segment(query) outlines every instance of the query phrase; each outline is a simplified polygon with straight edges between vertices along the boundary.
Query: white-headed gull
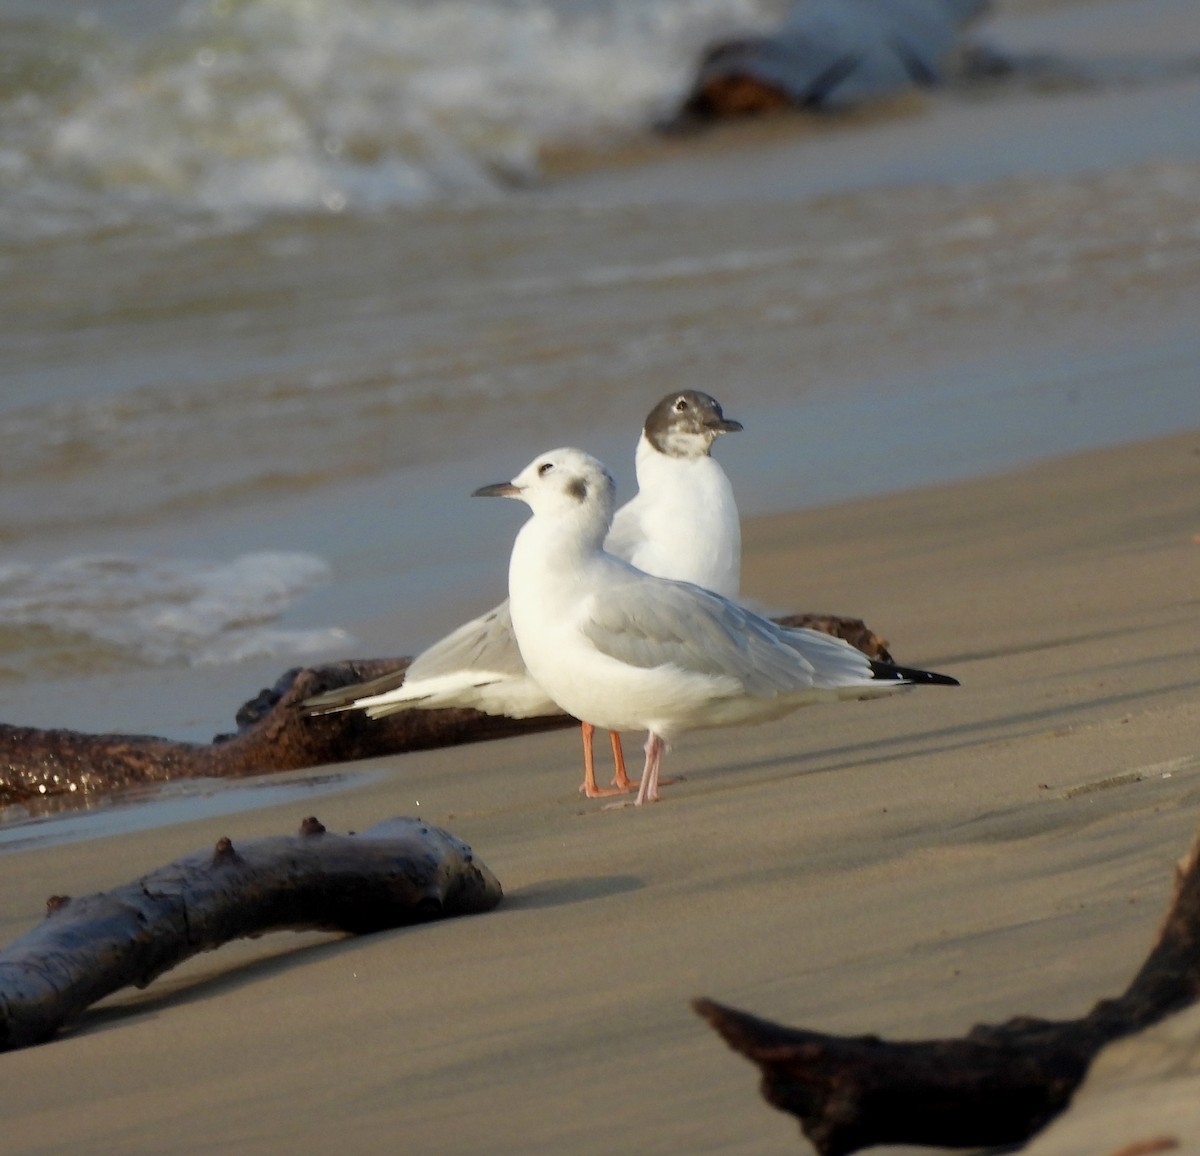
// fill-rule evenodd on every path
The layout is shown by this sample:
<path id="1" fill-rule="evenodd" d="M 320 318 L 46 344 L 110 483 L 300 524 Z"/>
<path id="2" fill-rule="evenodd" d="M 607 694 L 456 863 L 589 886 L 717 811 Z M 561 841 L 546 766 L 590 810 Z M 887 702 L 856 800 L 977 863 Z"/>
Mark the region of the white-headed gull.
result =
<path id="1" fill-rule="evenodd" d="M 740 423 L 726 418 L 719 403 L 706 393 L 684 389 L 664 396 L 648 414 L 636 450 L 637 495 L 617 511 L 605 542 L 606 549 L 648 573 L 694 583 L 732 598 L 740 585 L 740 521 L 729 479 L 710 451 L 718 436 L 743 429 Z M 529 674 L 518 647 L 507 602 L 466 623 L 418 655 L 406 670 L 316 696 L 304 703 L 314 714 L 361 708 L 373 719 L 410 708 L 468 707 L 490 714 L 522 718 L 562 713 L 560 708 Z M 616 768 L 615 791 L 597 787 L 592 756 L 592 723 L 583 721 L 585 776 L 581 790 L 590 797 L 626 792 L 634 787 L 626 773 L 617 731 L 610 734 Z"/>
<path id="2" fill-rule="evenodd" d="M 951 677 L 874 661 L 844 641 L 812 630 L 784 628 L 699 585 L 651 576 L 605 550 L 604 543 L 613 517 L 615 485 L 604 464 L 580 450 L 568 448 L 541 454 L 511 481 L 477 489 L 476 496 L 512 497 L 526 502 L 534 513 L 518 533 L 510 559 L 509 587 L 512 624 L 525 665 L 536 682 L 568 713 L 610 730 L 641 729 L 650 732 L 637 804 L 657 800 L 659 772 L 666 743 L 692 729 L 766 721 L 812 703 L 880 696 L 916 684 L 958 685 Z"/>

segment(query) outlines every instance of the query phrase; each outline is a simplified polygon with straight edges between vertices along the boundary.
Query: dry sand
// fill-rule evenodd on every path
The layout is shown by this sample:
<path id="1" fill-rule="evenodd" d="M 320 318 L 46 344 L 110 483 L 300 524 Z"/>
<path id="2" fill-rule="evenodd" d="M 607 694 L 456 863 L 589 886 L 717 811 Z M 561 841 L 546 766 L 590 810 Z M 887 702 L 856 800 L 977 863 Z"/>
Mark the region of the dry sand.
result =
<path id="1" fill-rule="evenodd" d="M 687 776 L 655 807 L 606 813 L 577 797 L 577 738 L 569 732 L 384 760 L 353 772 L 361 784 L 323 798 L 315 809 L 331 829 L 361 828 L 385 816 L 416 813 L 465 837 L 503 881 L 508 897 L 495 913 L 359 939 L 277 935 L 196 959 L 144 990 L 112 997 L 54 1043 L 0 1057 L 0 1145 L 9 1153 L 689 1153 L 806 1151 L 794 1121 L 760 1101 L 755 1073 L 689 1011 L 689 998 L 706 994 L 776 1020 L 834 1031 L 928 1037 L 1020 1012 L 1071 1017 L 1124 985 L 1148 948 L 1200 810 L 1200 430 L 1173 438 L 1051 461 L 1014 474 L 756 521 L 747 527 L 747 590 L 782 608 L 858 613 L 891 640 L 897 659 L 958 675 L 961 689 L 921 691 L 885 702 L 814 708 L 762 727 L 690 735 L 669 757 L 668 769 Z M 38 920 L 46 895 L 100 890 L 227 834 L 236 840 L 295 828 L 303 809 L 294 805 L 4 856 L 0 938 L 6 943 Z M 1110 1122 L 1088 1150 L 1108 1153 L 1146 1133 Z M 1158 1116 L 1158 1132 L 1197 1124 Z"/>

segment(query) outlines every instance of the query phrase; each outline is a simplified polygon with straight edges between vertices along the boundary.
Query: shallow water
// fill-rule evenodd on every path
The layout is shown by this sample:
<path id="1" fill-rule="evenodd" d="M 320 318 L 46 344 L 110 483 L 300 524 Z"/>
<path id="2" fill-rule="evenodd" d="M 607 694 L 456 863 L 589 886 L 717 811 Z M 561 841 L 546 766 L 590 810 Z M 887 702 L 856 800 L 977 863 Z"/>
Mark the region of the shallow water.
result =
<path id="1" fill-rule="evenodd" d="M 219 780 L 190 780 L 88 800 L 87 810 L 73 811 L 66 799 L 58 810 L 40 810 L 37 805 L 0 808 L 0 854 L 111 836 L 286 803 L 301 803 L 328 793 L 364 786 L 378 777 L 368 772 L 349 774 L 287 774 L 234 782 Z"/>
<path id="2" fill-rule="evenodd" d="M 311 0 L 291 5 L 268 0 L 12 0 L 0 15 L 0 177 L 9 196 L 0 217 L 0 236 L 50 235 L 178 218 L 180 210 L 225 221 L 273 210 L 361 211 L 365 208 L 438 203 L 448 197 L 492 200 L 511 184 L 536 177 L 539 149 L 550 140 L 590 141 L 641 126 L 676 100 L 701 45 L 722 31 L 757 26 L 778 4 L 753 0 L 654 0 L 634 6 L 610 0 Z"/>
<path id="3" fill-rule="evenodd" d="M 598 4 L 589 39 L 567 20 L 547 39 L 507 30 L 540 60 L 543 98 L 571 60 L 608 59 L 641 35 L 640 76 L 658 78 L 654 99 L 630 81 L 624 106 L 549 125 L 513 100 L 509 117 L 535 145 L 570 134 L 587 163 L 525 174 L 521 188 L 489 162 L 487 184 L 439 185 L 419 196 L 361 194 L 348 176 L 335 206 L 250 196 L 258 178 L 197 160 L 179 191 L 118 165 L 100 176 L 34 152 L 0 170 L 0 377 L 0 676 L 7 722 L 203 739 L 230 727 L 235 707 L 295 661 L 410 652 L 500 596 L 518 509 L 466 499 L 475 486 L 507 477 L 548 445 L 579 443 L 611 462 L 626 495 L 640 418 L 664 391 L 686 385 L 711 391 L 747 429 L 717 447 L 749 514 L 1001 470 L 1037 457 L 1200 426 L 1200 80 L 1175 67 L 1178 44 L 1200 41 L 1196 5 L 1175 0 L 1007 6 L 986 29 L 989 40 L 1106 63 L 1117 45 L 1150 79 L 947 93 L 846 122 L 782 124 L 602 148 L 614 128 L 626 135 L 679 85 L 677 60 L 704 30 L 756 5 L 668 4 L 658 9 L 657 39 Z M 111 159 L 148 110 L 123 104 L 153 76 L 198 83 L 212 20 L 237 18 L 237 67 L 262 54 L 257 83 L 276 93 L 299 58 L 269 49 L 264 2 L 185 8 L 185 23 L 140 23 L 139 5 L 117 6 L 98 32 L 86 6 L 59 2 L 33 20 L 65 18 L 112 43 L 85 96 L 73 80 L 19 109 L 6 89 L 0 115 L 36 121 L 56 99 L 90 122 Z M 384 20 L 380 4 L 313 7 L 329 41 L 308 63 L 319 72 L 359 44 L 364 70 L 395 52 L 328 22 Z M 167 154 L 211 137 L 176 120 L 150 141 Z M 453 70 L 438 72 L 430 31 L 422 90 L 450 91 Z M 512 62 L 496 62 L 490 81 L 499 92 Z M 261 168 L 268 149 L 259 141 L 245 163 Z M 518 24 L 544 7 L 514 5 Z M 220 164 L 240 163 L 226 141 Z"/>

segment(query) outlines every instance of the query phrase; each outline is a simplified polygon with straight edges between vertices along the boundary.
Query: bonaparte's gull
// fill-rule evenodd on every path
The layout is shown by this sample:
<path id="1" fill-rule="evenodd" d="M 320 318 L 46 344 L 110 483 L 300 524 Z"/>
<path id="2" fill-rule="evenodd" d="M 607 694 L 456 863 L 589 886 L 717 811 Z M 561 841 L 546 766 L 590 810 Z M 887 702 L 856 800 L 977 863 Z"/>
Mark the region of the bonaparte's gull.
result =
<path id="1" fill-rule="evenodd" d="M 665 395 L 648 414 L 635 452 L 638 494 L 616 512 L 604 548 L 642 570 L 667 578 L 689 581 L 732 598 L 740 585 L 740 523 L 732 488 L 723 468 L 711 455 L 712 444 L 721 434 L 742 430 L 742 424 L 726 418 L 719 403 L 704 392 L 685 390 Z M 490 714 L 521 718 L 561 713 L 558 705 L 529 674 L 515 640 L 507 601 L 467 623 L 420 653 L 405 671 L 317 696 L 303 704 L 315 714 L 361 708 L 373 719 L 410 708 L 468 707 Z M 592 723 L 583 721 L 585 777 L 581 790 L 590 797 L 628 791 L 634 786 L 626 775 L 618 732 L 610 733 L 616 767 L 615 792 L 597 787 L 592 756 Z"/>
<path id="2" fill-rule="evenodd" d="M 526 502 L 534 513 L 517 535 L 510 562 L 509 586 L 512 626 L 527 669 L 539 686 L 566 712 L 609 730 L 636 729 L 649 731 L 637 804 L 657 800 L 659 772 L 666 743 L 689 730 L 770 720 L 812 703 L 883 696 L 906 686 L 925 684 L 958 685 L 951 677 L 874 661 L 842 640 L 812 630 L 784 628 L 699 585 L 651 576 L 605 550 L 604 543 L 613 517 L 615 484 L 604 464 L 580 450 L 568 448 L 541 454 L 511 481 L 477 489 L 476 496 L 508 496 Z"/>

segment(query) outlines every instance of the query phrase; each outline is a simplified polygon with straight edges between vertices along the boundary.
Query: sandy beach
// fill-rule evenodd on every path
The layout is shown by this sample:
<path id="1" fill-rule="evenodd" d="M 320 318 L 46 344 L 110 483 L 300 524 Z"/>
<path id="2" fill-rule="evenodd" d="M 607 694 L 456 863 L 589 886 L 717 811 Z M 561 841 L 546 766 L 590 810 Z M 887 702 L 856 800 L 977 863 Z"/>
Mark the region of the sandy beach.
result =
<path id="1" fill-rule="evenodd" d="M 961 689 L 915 692 L 889 701 L 813 708 L 766 726 L 693 734 L 670 753 L 667 768 L 684 777 L 657 806 L 608 812 L 577 797 L 577 736 L 567 731 L 350 767 L 348 784 L 313 807 L 331 830 L 360 829 L 388 815 L 416 814 L 466 839 L 503 882 L 507 898 L 494 913 L 363 938 L 278 934 L 195 959 L 141 991 L 112 996 L 55 1042 L 2 1057 L 4 1148 L 19 1153 L 355 1152 L 486 1153 L 775 1153 L 806 1150 L 794 1122 L 760 1101 L 756 1077 L 688 1008 L 702 994 L 784 1022 L 839 1032 L 915 1037 L 954 1033 L 1020 1012 L 1067 1018 L 1123 987 L 1146 953 L 1168 898 L 1173 865 L 1194 835 L 1200 772 L 1196 615 L 1200 564 L 1200 431 L 1057 459 L 1007 474 L 754 520 L 746 526 L 746 590 L 776 606 L 858 614 L 889 639 L 898 660 L 957 675 Z M 304 813 L 294 804 L 4 856 L 0 936 L 7 943 L 39 920 L 47 894 L 100 890 L 227 835 L 236 840 L 294 830 Z M 1104 1153 L 1143 1135 L 1106 1126 Z"/>
<path id="2" fill-rule="evenodd" d="M 292 832 L 311 813 L 337 832 L 415 814 L 469 841 L 507 891 L 495 913 L 363 938 L 282 934 L 229 946 L 100 1004 L 52 1044 L 0 1056 L 0 1150 L 17 1153 L 673 1154 L 806 1152 L 795 1122 L 760 1100 L 756 1075 L 688 1007 L 704 995 L 770 1019 L 835 1032 L 928 1038 L 1019 1014 L 1074 1017 L 1123 987 L 1149 950 L 1200 803 L 1200 336 L 1200 7 L 1192 0 L 1001 0 L 978 34 L 999 51 L 1057 60 L 1057 78 L 933 92 L 840 122 L 791 121 L 660 140 L 637 93 L 667 102 L 710 4 L 656 0 L 657 26 L 608 1 L 429 4 L 24 0 L 0 17 L 13 64 L 0 91 L 0 685 L 5 723 L 209 740 L 257 690 L 297 664 L 412 652 L 499 600 L 518 508 L 466 497 L 553 445 L 578 444 L 608 461 L 628 498 L 639 422 L 668 389 L 710 391 L 746 429 L 717 447 L 744 513 L 744 591 L 774 609 L 860 615 L 903 663 L 956 675 L 962 687 L 801 711 L 780 723 L 687 736 L 665 764 L 681 780 L 657 806 L 612 812 L 580 799 L 578 738 L 570 732 L 399 757 L 86 811 L 41 825 L 21 809 L 0 818 L 0 943 L 37 924 L 49 894 L 90 894 L 217 842 Z M 1089 1095 L 1121 1117 L 1044 1137 L 1046 1156 L 1103 1155 L 1166 1132 L 1200 1152 L 1195 1071 L 1153 1087 L 1182 1095 L 1191 1115 L 1140 1090 Z M 1196 1030 L 1184 1019 L 1163 1027 L 1186 1055 Z"/>

